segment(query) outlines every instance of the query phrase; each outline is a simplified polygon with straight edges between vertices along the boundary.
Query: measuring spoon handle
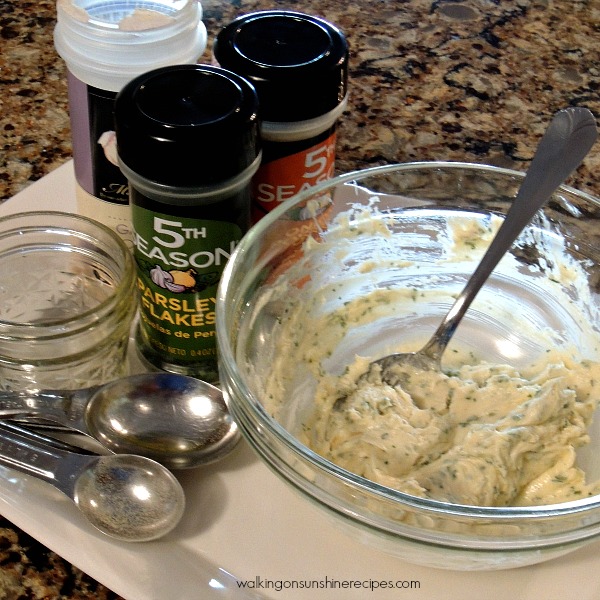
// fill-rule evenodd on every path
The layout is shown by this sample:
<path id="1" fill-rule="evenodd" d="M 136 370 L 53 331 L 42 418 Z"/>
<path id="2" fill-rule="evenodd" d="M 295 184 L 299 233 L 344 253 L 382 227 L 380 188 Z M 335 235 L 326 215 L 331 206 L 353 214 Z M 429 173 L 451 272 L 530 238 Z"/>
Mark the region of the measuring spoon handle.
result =
<path id="1" fill-rule="evenodd" d="M 83 390 L 53 390 L 36 392 L 22 391 L 0 391 L 0 418 L 35 417 L 44 418 L 84 433 L 87 433 L 84 419 L 85 409 L 91 395 L 89 389 Z"/>
<path id="2" fill-rule="evenodd" d="M 66 450 L 69 446 L 57 440 L 51 441 L 45 441 L 42 436 L 28 432 L 7 424 L 0 423 L 0 464 L 26 474 L 34 476 L 51 484 L 69 497 L 73 498 L 75 482 L 81 473 L 91 464 L 99 460 L 97 455 L 83 455 Z"/>

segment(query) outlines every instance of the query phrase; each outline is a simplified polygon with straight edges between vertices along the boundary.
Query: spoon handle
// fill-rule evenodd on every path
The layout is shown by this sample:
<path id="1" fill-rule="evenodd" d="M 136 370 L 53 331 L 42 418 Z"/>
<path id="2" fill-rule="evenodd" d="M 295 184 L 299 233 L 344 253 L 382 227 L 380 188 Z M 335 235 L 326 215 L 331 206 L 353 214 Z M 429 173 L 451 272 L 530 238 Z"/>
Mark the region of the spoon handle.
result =
<path id="1" fill-rule="evenodd" d="M 85 432 L 85 424 L 83 418 L 85 408 L 90 396 L 90 391 L 95 387 L 83 390 L 47 391 L 32 392 L 26 391 L 0 391 L 0 418 L 42 417 L 69 428 Z"/>
<path id="2" fill-rule="evenodd" d="M 92 463 L 97 461 L 98 457 L 94 455 L 82 455 L 66 450 L 69 446 L 57 440 L 47 441 L 41 436 L 27 432 L 16 427 L 0 424 L 0 464 L 26 474 L 34 476 L 51 484 L 71 498 L 73 498 L 74 484 L 82 470 Z"/>
<path id="3" fill-rule="evenodd" d="M 432 358 L 439 361 L 450 339 L 478 292 L 500 260 L 510 248 L 524 228 L 555 191 L 580 164 L 597 139 L 597 131 L 594 117 L 589 110 L 579 107 L 572 107 L 558 111 L 551 122 L 539 145 L 519 190 L 500 228 L 475 271 L 430 340 L 422 351 Z"/>

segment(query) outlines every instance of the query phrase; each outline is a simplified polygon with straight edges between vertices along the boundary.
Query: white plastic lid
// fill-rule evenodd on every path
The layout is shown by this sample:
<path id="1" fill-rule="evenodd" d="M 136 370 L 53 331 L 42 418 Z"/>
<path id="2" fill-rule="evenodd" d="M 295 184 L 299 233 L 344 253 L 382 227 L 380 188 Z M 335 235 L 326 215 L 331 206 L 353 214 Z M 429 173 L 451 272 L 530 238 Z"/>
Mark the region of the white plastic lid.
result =
<path id="1" fill-rule="evenodd" d="M 324 115 L 311 119 L 301 121 L 289 122 L 281 122 L 263 121 L 261 125 L 262 140 L 273 142 L 292 142 L 301 140 L 310 139 L 317 136 L 334 125 L 346 108 L 348 100 L 347 94 L 342 101 L 333 109 Z"/>
<path id="2" fill-rule="evenodd" d="M 100 89 L 117 92 L 136 76 L 154 69 L 175 64 L 195 63 L 204 51 L 207 41 L 207 32 L 202 20 L 202 8 L 199 0 L 57 0 L 57 23 L 54 33 L 54 41 L 57 52 L 65 61 L 70 72 L 78 79 L 87 84 Z"/>

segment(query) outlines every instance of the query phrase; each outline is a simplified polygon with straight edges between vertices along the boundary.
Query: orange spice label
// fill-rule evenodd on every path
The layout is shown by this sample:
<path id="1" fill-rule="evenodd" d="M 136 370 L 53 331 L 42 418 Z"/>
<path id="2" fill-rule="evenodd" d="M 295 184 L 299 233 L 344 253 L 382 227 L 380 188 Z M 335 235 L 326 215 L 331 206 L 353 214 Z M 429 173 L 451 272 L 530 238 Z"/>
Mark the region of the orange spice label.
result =
<path id="1" fill-rule="evenodd" d="M 254 223 L 276 207 L 296 194 L 314 185 L 331 177 L 334 170 L 336 136 L 334 128 L 331 134 L 310 147 L 297 152 L 284 155 L 284 148 L 278 151 L 279 156 L 263 163 L 253 178 L 252 186 L 253 206 L 253 213 L 252 218 Z M 285 147 L 285 143 L 272 143 L 278 147 Z"/>

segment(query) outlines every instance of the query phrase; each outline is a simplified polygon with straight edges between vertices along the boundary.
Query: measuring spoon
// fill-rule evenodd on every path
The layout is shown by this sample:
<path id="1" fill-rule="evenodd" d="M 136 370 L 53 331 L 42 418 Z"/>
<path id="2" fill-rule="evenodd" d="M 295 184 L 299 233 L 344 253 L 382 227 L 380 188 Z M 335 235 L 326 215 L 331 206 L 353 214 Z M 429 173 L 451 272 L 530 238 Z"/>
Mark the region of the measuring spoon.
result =
<path id="1" fill-rule="evenodd" d="M 93 437 L 106 449 L 117 454 L 135 454 L 148 457 L 172 469 L 189 468 L 217 460 L 229 452 L 239 440 L 239 431 L 229 412 L 220 390 L 204 381 L 183 375 L 162 372 L 133 375 L 98 386 L 79 390 L 55 390 L 35 392 L 21 391 L 0 391 L 0 418 L 31 417 L 43 418 Z"/>
<path id="2" fill-rule="evenodd" d="M 0 423 L 0 464 L 46 481 L 72 499 L 91 524 L 104 534 L 123 541 L 139 542 L 157 539 L 169 533 L 179 522 L 184 512 L 185 500 L 183 489 L 173 474 L 160 464 L 148 458 L 132 455 L 115 455 L 101 456 L 71 452 L 59 443 L 45 443 L 40 437 Z"/>

